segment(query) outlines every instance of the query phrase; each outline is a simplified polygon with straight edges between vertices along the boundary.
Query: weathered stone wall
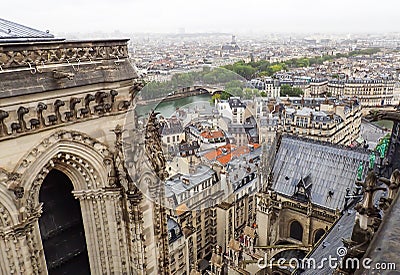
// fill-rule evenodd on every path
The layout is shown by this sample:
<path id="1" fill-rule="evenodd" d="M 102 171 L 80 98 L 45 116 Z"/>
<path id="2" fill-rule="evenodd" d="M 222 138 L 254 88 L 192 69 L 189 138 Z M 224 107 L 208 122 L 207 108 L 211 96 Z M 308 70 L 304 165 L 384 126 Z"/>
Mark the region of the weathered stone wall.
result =
<path id="1" fill-rule="evenodd" d="M 90 265 L 92 274 L 164 274 L 161 255 L 157 255 L 157 245 L 167 237 L 161 223 L 159 232 L 155 232 L 155 219 L 157 214 L 154 204 L 129 182 L 124 165 L 116 145 L 116 136 L 113 131 L 117 125 L 124 125 L 126 113 L 133 101 L 136 73 L 128 58 L 125 40 L 110 41 L 37 43 L 16 45 L 0 45 L 0 61 L 2 65 L 0 78 L 0 274 L 47 274 L 46 266 L 38 222 L 42 209 L 38 195 L 43 180 L 52 169 L 58 169 L 70 178 L 74 188 L 73 194 L 80 202 Z M 152 168 L 141 163 L 143 169 L 137 180 L 146 181 L 145 173 Z"/>

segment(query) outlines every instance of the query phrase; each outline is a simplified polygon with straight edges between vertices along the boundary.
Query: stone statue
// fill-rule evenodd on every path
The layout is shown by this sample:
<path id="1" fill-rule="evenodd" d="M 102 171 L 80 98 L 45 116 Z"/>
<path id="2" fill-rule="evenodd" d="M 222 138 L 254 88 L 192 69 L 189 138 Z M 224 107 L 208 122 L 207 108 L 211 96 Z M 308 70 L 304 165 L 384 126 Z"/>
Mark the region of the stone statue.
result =
<path id="1" fill-rule="evenodd" d="M 381 220 L 380 210 L 374 206 L 374 193 L 380 190 L 385 190 L 385 188 L 377 186 L 378 179 L 374 171 L 370 171 L 367 176 L 364 182 L 357 182 L 357 185 L 362 186 L 364 192 L 362 201 L 354 207 L 357 212 L 356 219 L 350 239 L 343 239 L 343 243 L 348 249 L 346 254 L 343 259 L 344 262 L 351 258 L 356 258 L 361 259 L 367 250 L 375 232 L 378 228 Z M 347 267 L 339 267 L 339 272 L 334 274 L 354 274 L 354 269 Z"/>
<path id="2" fill-rule="evenodd" d="M 360 161 L 357 171 L 357 180 L 361 181 L 362 180 L 363 170 L 363 165 L 362 161 Z"/>
<path id="3" fill-rule="evenodd" d="M 161 181 L 167 180 L 168 174 L 165 169 L 166 167 L 166 163 L 161 144 L 161 136 L 159 132 L 159 124 L 156 116 L 160 113 L 156 113 L 153 111 L 150 115 L 149 120 L 146 126 L 145 142 L 146 146 L 146 152 L 148 156 L 154 170 L 157 175 Z"/>
<path id="4" fill-rule="evenodd" d="M 9 115 L 9 113 L 3 110 L 0 110 L 0 137 L 2 137 L 8 135 L 8 130 L 6 124 L 5 125 L 4 121 Z"/>
<path id="5" fill-rule="evenodd" d="M 24 119 L 24 115 L 28 113 L 29 113 L 29 109 L 26 108 L 21 106 L 18 110 L 17 113 L 18 118 L 18 122 L 20 126 L 20 130 L 22 131 L 26 131 L 27 127 L 26 128 L 26 123 Z"/>
<path id="6" fill-rule="evenodd" d="M 369 168 L 371 171 L 374 167 L 376 158 L 375 152 L 371 152 L 369 159 Z M 361 178 L 357 179 L 360 180 L 361 180 Z"/>
<path id="7" fill-rule="evenodd" d="M 54 110 L 56 118 L 57 124 L 62 123 L 61 114 L 59 109 L 61 109 L 59 108 L 65 105 L 65 102 L 61 100 L 57 99 L 54 103 Z"/>

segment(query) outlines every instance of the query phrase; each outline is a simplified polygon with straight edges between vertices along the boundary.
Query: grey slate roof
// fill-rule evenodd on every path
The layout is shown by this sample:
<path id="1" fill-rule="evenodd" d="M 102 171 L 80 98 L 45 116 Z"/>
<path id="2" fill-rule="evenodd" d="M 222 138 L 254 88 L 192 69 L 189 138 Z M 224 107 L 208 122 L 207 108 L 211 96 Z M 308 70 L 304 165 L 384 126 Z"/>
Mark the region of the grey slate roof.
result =
<path id="1" fill-rule="evenodd" d="M 355 221 L 356 211 L 352 209 L 345 212 L 342 216 L 334 225 L 328 232 L 326 236 L 322 239 L 314 250 L 305 257 L 308 259 L 314 259 L 316 263 L 316 266 L 309 265 L 311 266 L 302 270 L 297 270 L 295 274 L 308 275 L 324 275 L 331 274 L 335 270 L 330 267 L 328 262 L 323 260 L 324 258 L 333 257 L 338 257 L 337 252 L 338 248 L 343 247 L 342 239 L 350 239 Z"/>
<path id="2" fill-rule="evenodd" d="M 7 42 L 5 43 L 14 42 L 32 40 L 32 41 L 43 40 L 54 40 L 54 35 L 28 27 L 6 20 L 0 18 L 0 43 Z"/>
<path id="3" fill-rule="evenodd" d="M 173 176 L 165 182 L 165 193 L 167 198 L 172 197 L 175 195 L 178 195 L 191 189 L 205 181 L 213 177 L 216 172 L 207 166 L 203 165 L 198 165 L 196 168 L 196 173 L 194 174 L 184 175 L 179 173 Z M 188 179 L 188 183 L 183 183 L 182 177 Z"/>
<path id="4" fill-rule="evenodd" d="M 272 188 L 279 193 L 288 196 L 294 196 L 297 184 L 303 179 L 308 176 L 310 177 L 308 185 L 311 184 L 311 201 L 315 204 L 334 210 L 344 208 L 346 189 L 355 190 L 355 182 L 360 161 L 364 163 L 364 178 L 366 173 L 369 158 L 367 151 L 361 150 L 351 150 L 346 147 L 333 145 L 289 136 L 284 136 L 277 154 L 273 170 L 274 176 Z M 329 196 L 329 191 L 334 194 Z"/>
<path id="5" fill-rule="evenodd" d="M 353 201 L 351 207 L 344 211 L 342 215 L 329 230 L 327 234 L 323 236 L 316 246 L 306 257 L 308 259 L 314 259 L 319 267 L 317 268 L 310 266 L 308 268 L 298 269 L 295 274 L 308 275 L 327 275 L 333 273 L 334 269 L 330 268 L 328 262 L 323 263 L 322 259 L 332 257 L 338 257 L 338 248 L 344 247 L 343 239 L 351 239 L 352 232 L 356 217 L 357 211 L 353 208 L 359 201 Z M 398 258 L 398 251 L 397 249 L 399 241 L 398 237 L 396 241 L 390 246 L 386 246 L 386 244 L 382 247 L 388 247 L 386 253 L 394 255 L 397 260 L 398 266 L 400 265 Z M 387 191 L 378 191 L 374 198 L 374 203 L 376 206 L 379 202 L 379 199 L 384 195 L 385 197 Z M 381 258 L 376 255 L 372 254 L 374 257 L 369 256 L 374 262 L 378 262 L 376 260 Z M 382 234 L 383 242 L 390 239 L 392 239 Z M 392 228 L 400 228 L 395 226 L 393 227 L 388 227 L 390 232 L 393 232 Z M 397 217 L 397 226 L 400 226 L 399 219 Z M 383 254 L 380 250 L 376 251 L 372 251 L 372 253 L 377 252 Z M 386 255 L 380 255 L 381 257 L 386 257 Z M 385 258 L 386 262 L 390 262 Z M 396 221 L 396 218 L 392 219 Z"/>

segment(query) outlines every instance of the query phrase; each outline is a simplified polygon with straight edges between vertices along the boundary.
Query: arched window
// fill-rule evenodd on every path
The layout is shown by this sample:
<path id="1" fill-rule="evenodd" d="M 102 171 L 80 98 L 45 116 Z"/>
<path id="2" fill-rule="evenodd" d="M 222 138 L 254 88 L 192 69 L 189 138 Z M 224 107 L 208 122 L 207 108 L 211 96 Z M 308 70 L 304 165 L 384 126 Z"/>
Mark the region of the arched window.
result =
<path id="1" fill-rule="evenodd" d="M 54 169 L 53 168 L 45 178 L 39 192 L 39 201 L 43 203 L 43 212 L 39 220 L 39 225 L 48 272 L 48 274 L 90 274 L 88 254 L 86 244 L 84 229 L 79 200 L 75 199 L 72 193 L 73 187 L 71 180 L 61 171 Z"/>
<path id="2" fill-rule="evenodd" d="M 323 229 L 319 229 L 315 231 L 314 238 L 314 244 L 318 242 L 321 237 L 325 234 L 325 230 Z"/>
<path id="3" fill-rule="evenodd" d="M 297 221 L 293 221 L 290 225 L 290 238 L 297 239 L 295 240 L 302 241 L 303 235 L 303 228 L 299 222 Z"/>

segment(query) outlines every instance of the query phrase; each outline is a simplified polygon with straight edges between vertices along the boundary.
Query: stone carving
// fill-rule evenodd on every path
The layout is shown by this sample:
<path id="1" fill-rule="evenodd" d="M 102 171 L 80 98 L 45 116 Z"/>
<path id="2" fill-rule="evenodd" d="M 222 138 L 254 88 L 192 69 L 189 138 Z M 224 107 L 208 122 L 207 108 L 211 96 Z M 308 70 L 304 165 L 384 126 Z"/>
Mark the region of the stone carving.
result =
<path id="1" fill-rule="evenodd" d="M 147 157 L 148 157 L 154 172 L 158 178 L 155 182 L 149 183 L 150 196 L 155 202 L 153 214 L 156 222 L 154 226 L 154 230 L 157 235 L 159 241 L 157 244 L 158 248 L 159 270 L 165 271 L 161 274 L 169 274 L 169 268 L 165 268 L 169 266 L 169 261 L 168 252 L 169 248 L 167 239 L 165 237 L 167 230 L 167 222 L 166 211 L 163 205 L 165 199 L 163 182 L 170 176 L 166 170 L 166 163 L 161 144 L 160 126 L 157 119 L 158 114 L 153 111 L 150 115 L 146 126 L 145 139 L 145 150 Z"/>
<path id="2" fill-rule="evenodd" d="M 53 74 L 54 79 L 58 79 L 56 80 L 67 78 L 69 80 L 73 80 L 73 79 L 75 75 L 73 73 L 69 73 L 56 70 L 55 71 L 54 69 Z"/>
<path id="3" fill-rule="evenodd" d="M 40 207 L 40 205 L 38 201 L 40 188 L 42 183 L 44 179 L 50 171 L 56 164 L 60 164 L 69 166 L 72 170 L 81 175 L 84 181 L 79 183 L 81 186 L 73 186 L 78 190 L 96 190 L 101 186 L 97 186 L 97 182 L 100 177 L 99 173 L 90 163 L 78 156 L 74 154 L 70 153 L 59 153 L 48 161 L 41 171 L 37 175 L 33 181 L 33 184 L 26 190 L 27 196 L 26 194 L 25 204 L 26 214 L 29 216 L 35 215 Z"/>
<path id="4" fill-rule="evenodd" d="M 30 120 L 31 129 L 44 128 L 42 127 L 46 126 L 45 121 L 43 114 L 43 111 L 47 109 L 47 105 L 42 102 L 39 102 L 37 108 L 36 107 L 37 115 L 37 119 L 34 118 Z"/>
<path id="5" fill-rule="evenodd" d="M 160 113 L 156 113 L 153 111 L 150 115 L 147 125 L 146 124 L 145 143 L 146 153 L 153 167 L 154 171 L 161 181 L 165 181 L 168 177 L 168 173 L 165 169 L 166 167 L 166 163 L 162 148 L 161 141 L 161 137 L 159 131 L 159 124 L 156 116 Z"/>
<path id="6" fill-rule="evenodd" d="M 17 132 L 21 131 L 23 132 L 27 130 L 26 123 L 24 119 L 24 115 L 28 113 L 29 113 L 29 109 L 26 108 L 22 106 L 20 107 L 19 108 L 17 112 L 18 122 L 16 125 L 15 123 L 11 124 L 11 128 Z"/>
<path id="7" fill-rule="evenodd" d="M 47 116 L 44 115 L 44 111 L 48 109 L 48 102 L 39 102 L 35 110 L 36 112 L 36 117 L 30 119 L 29 121 L 25 122 L 24 115 L 29 112 L 29 108 L 21 107 L 17 110 L 18 121 L 12 122 L 9 127 L 5 120 L 9 117 L 9 111 L 0 110 L 0 139 L 7 138 L 10 134 L 8 131 L 10 127 L 12 133 L 16 135 L 21 134 L 26 134 L 28 129 L 32 131 L 40 130 L 47 126 L 58 125 L 66 122 L 75 121 L 81 119 L 93 118 L 93 112 L 99 115 L 112 112 L 120 112 L 127 111 L 131 104 L 130 100 L 116 100 L 118 92 L 114 90 L 112 90 L 108 93 L 101 91 L 96 93 L 96 95 L 88 94 L 84 98 L 70 97 L 68 101 L 65 101 L 58 99 L 53 103 L 54 109 L 54 113 Z M 60 108 L 65 105 L 69 100 L 69 110 L 61 114 Z M 78 109 L 76 105 L 83 101 L 84 108 Z M 96 101 L 98 104 L 94 106 L 90 106 L 91 101 Z M 26 125 L 26 123 L 30 123 L 30 127 Z"/>
<path id="8" fill-rule="evenodd" d="M 379 178 L 379 181 L 382 182 L 387 185 L 388 189 L 388 192 L 387 197 L 381 197 L 379 203 L 379 207 L 384 210 L 386 211 L 390 206 L 395 198 L 398 191 L 400 187 L 400 171 L 396 168 L 392 173 L 390 179 L 388 179 L 383 177 Z"/>
<path id="9" fill-rule="evenodd" d="M 120 102 L 118 106 L 118 111 L 120 111 L 128 109 L 130 105 L 130 102 L 125 100 L 125 101 Z"/>
<path id="10" fill-rule="evenodd" d="M 84 106 L 86 106 L 82 109 L 80 109 L 81 115 L 84 117 L 91 116 L 90 106 L 90 102 L 94 101 L 95 99 L 95 98 L 92 94 L 88 94 L 87 96 L 86 94 L 84 101 Z"/>
<path id="11" fill-rule="evenodd" d="M 0 137 L 7 136 L 8 134 L 8 130 L 6 124 L 5 125 L 4 121 L 8 116 L 9 118 L 9 113 L 3 110 L 0 110 Z"/>
<path id="12" fill-rule="evenodd" d="M 111 90 L 110 93 L 111 106 L 112 110 L 114 110 L 115 112 L 116 108 L 115 99 L 118 94 L 118 92 L 114 90 Z"/>
<path id="13" fill-rule="evenodd" d="M 142 195 L 137 187 L 133 183 L 133 181 L 129 174 L 126 166 L 126 162 L 122 144 L 123 142 L 122 135 L 124 131 L 121 125 L 117 125 L 113 131 L 116 137 L 115 144 L 115 148 L 113 158 L 114 167 L 115 171 L 115 176 L 119 183 L 119 186 L 123 186 L 127 190 L 127 194 L 129 194 L 133 197 L 135 192 L 140 194 L 139 198 L 141 201 Z"/>
<path id="14" fill-rule="evenodd" d="M 89 62 L 97 60 L 117 59 L 126 58 L 128 57 L 128 50 L 126 44 L 116 45 L 105 45 L 102 43 L 96 46 L 97 42 L 92 42 L 92 47 L 78 47 L 79 43 L 70 42 L 60 45 L 58 41 L 57 43 L 51 44 L 45 49 L 40 49 L 29 47 L 29 45 L 23 47 L 19 50 L 10 50 L 4 49 L 0 54 L 0 63 L 3 69 L 27 66 L 28 63 L 33 65 L 48 64 L 54 64 L 71 62 Z"/>
<path id="15" fill-rule="evenodd" d="M 77 119 L 77 116 L 76 105 L 81 102 L 81 99 L 80 99 L 73 97 L 70 99 L 70 103 L 69 105 L 70 111 L 66 112 L 65 113 L 65 117 L 67 121 L 73 120 Z"/>
<path id="16" fill-rule="evenodd" d="M 131 96 L 130 100 L 132 103 L 134 99 L 139 92 L 143 89 L 144 85 L 144 83 L 139 81 L 136 81 L 129 90 L 130 96 Z"/>
<path id="17" fill-rule="evenodd" d="M 21 175 L 19 173 L 13 172 L 11 173 L 5 172 L 7 177 L 6 184 L 7 182 L 7 188 L 12 191 L 15 191 L 20 184 L 20 179 Z"/>
<path id="18" fill-rule="evenodd" d="M 57 125 L 58 124 L 62 122 L 60 110 L 59 111 L 60 107 L 61 107 L 65 105 L 65 102 L 58 99 L 54 102 L 54 110 L 56 118 Z"/>
<path id="19" fill-rule="evenodd" d="M 374 206 L 374 193 L 380 190 L 385 190 L 385 188 L 377 186 L 378 179 L 374 171 L 370 170 L 364 182 L 357 182 L 357 184 L 363 187 L 364 196 L 361 202 L 354 207 L 357 212 L 356 221 L 353 230 L 351 238 L 343 240 L 344 245 L 348 248 L 347 253 L 344 257 L 343 261 L 345 261 L 349 258 L 356 258 L 361 259 L 363 255 L 364 255 L 375 232 L 379 227 L 381 220 L 380 210 Z M 349 267 L 344 267 L 343 270 L 339 269 L 339 271 L 345 274 L 353 274 L 354 270 L 349 269 Z"/>
<path id="20" fill-rule="evenodd" d="M 13 191 L 16 198 L 16 199 L 20 199 L 23 198 L 24 192 L 24 187 L 18 186 L 13 190 Z"/>
<path id="21" fill-rule="evenodd" d="M 380 218 L 379 210 L 374 206 L 374 202 L 373 200 L 375 192 L 382 190 L 386 190 L 385 188 L 377 186 L 377 181 L 378 179 L 376 175 L 373 171 L 370 171 L 367 176 L 364 182 L 357 182 L 357 184 L 363 187 L 364 194 L 362 202 L 355 206 L 355 209 L 360 215 L 359 219 L 360 223 L 360 227 L 365 230 L 370 226 L 374 225 L 374 230 L 376 225 L 376 218 Z"/>
<path id="22" fill-rule="evenodd" d="M 97 92 L 95 95 L 95 100 L 98 105 L 94 106 L 94 109 L 96 113 L 101 114 L 105 111 L 104 104 L 104 99 L 108 97 L 108 95 L 104 92 Z"/>
<path id="23" fill-rule="evenodd" d="M 41 143 L 39 144 L 30 152 L 22 159 L 15 169 L 15 173 L 24 174 L 31 164 L 45 152 L 47 147 L 54 144 L 60 140 L 67 140 L 81 143 L 87 145 L 91 147 L 96 151 L 104 158 L 108 157 L 111 154 L 107 146 L 95 140 L 89 136 L 81 132 L 61 130 L 54 133 L 47 138 L 43 139 Z M 31 161 L 28 165 L 24 165 L 24 160 L 31 159 Z"/>
<path id="24" fill-rule="evenodd" d="M 96 103 L 100 105 L 103 105 L 104 103 L 104 99 L 108 97 L 108 95 L 104 92 L 100 91 L 102 92 L 96 92 L 95 97 Z"/>
<path id="25" fill-rule="evenodd" d="M 104 163 L 108 168 L 108 183 L 109 187 L 117 187 L 117 170 L 116 170 L 114 158 L 110 156 L 104 159 Z"/>
<path id="26" fill-rule="evenodd" d="M 12 133 L 20 133 L 21 131 L 20 132 L 21 127 L 19 123 L 13 122 L 12 124 L 11 122 L 11 127 Z"/>

